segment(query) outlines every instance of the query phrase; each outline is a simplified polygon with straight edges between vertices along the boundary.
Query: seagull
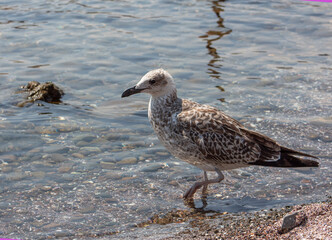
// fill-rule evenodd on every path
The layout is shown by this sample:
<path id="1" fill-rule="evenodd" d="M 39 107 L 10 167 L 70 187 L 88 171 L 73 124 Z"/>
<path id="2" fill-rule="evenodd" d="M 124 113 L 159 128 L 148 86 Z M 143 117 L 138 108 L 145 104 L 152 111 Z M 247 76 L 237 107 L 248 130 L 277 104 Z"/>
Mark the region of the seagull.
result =
<path id="1" fill-rule="evenodd" d="M 177 158 L 204 170 L 204 181 L 198 181 L 183 194 L 184 199 L 192 199 L 196 191 L 202 187 L 204 192 L 209 184 L 218 183 L 225 179 L 221 171 L 228 170 L 255 165 L 271 167 L 282 167 L 286 168 L 303 167 L 319 167 L 319 162 L 307 158 L 317 158 L 317 157 L 282 146 L 274 140 L 264 135 L 246 128 L 240 123 L 216 108 L 208 105 L 204 105 L 185 99 L 178 98 L 176 87 L 173 78 L 168 72 L 163 69 L 156 69 L 146 73 L 135 86 L 125 90 L 122 94 L 122 98 L 131 96 L 138 93 L 147 93 L 151 95 L 148 108 L 148 118 L 158 138 L 168 151 Z M 216 179 L 208 179 L 207 174 L 208 171 L 215 171 L 217 175 Z"/>

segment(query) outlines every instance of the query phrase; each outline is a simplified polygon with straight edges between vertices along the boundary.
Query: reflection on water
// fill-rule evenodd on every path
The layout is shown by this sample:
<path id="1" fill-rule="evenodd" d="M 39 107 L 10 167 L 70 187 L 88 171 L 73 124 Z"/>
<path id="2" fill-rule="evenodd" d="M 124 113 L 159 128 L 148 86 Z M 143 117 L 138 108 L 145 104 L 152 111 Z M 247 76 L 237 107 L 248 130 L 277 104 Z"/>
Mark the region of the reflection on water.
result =
<path id="1" fill-rule="evenodd" d="M 207 72 L 211 77 L 219 79 L 221 74 L 220 69 L 222 66 L 222 59 L 218 53 L 217 49 L 213 46 L 213 42 L 216 41 L 220 40 L 224 35 L 230 34 L 233 30 L 227 28 L 223 25 L 224 20 L 221 15 L 221 14 L 224 10 L 224 6 L 220 4 L 224 2 L 224 0 L 222 1 L 212 1 L 212 9 L 214 13 L 215 13 L 218 20 L 217 22 L 217 26 L 216 30 L 210 30 L 206 32 L 206 34 L 199 36 L 199 37 L 203 39 L 207 42 L 206 45 L 207 50 L 208 48 L 208 52 L 212 57 L 212 58 L 207 65 L 210 67 Z M 219 51 L 221 50 L 223 49 L 219 49 Z"/>
<path id="2" fill-rule="evenodd" d="M 228 212 L 247 211 L 323 199 L 331 193 L 331 80 L 331 45 L 332 31 L 330 23 L 325 19 L 331 19 L 331 13 L 325 6 L 308 2 L 206 1 L 109 1 L 103 2 L 79 1 L 58 1 L 42 2 L 35 0 L 22 4 L 12 0 L 0 4 L 1 21 L 0 28 L 0 216 L 0 236 L 10 238 L 43 239 L 50 237 L 67 238 L 119 237 L 118 232 L 138 231 L 137 227 L 149 223 L 149 219 L 164 219 L 162 215 L 199 212 L 204 216 Z M 173 158 L 160 144 L 150 126 L 147 117 L 147 96 L 136 96 L 130 99 L 120 99 L 122 91 L 133 84 L 146 72 L 157 67 L 165 67 L 176 79 L 179 96 L 219 107 L 249 128 L 257 130 L 276 139 L 284 145 L 319 156 L 321 165 L 319 169 L 296 170 L 253 167 L 226 172 L 224 182 L 209 187 L 207 198 L 201 201 L 199 197 L 188 207 L 182 200 L 182 193 L 202 176 L 200 170 Z M 14 92 L 29 81 L 52 81 L 66 91 L 61 104 L 32 104 L 22 108 L 15 107 L 23 98 Z M 190 228 L 185 219 L 183 224 L 170 224 L 161 230 L 169 235 L 185 226 Z M 148 232 L 152 229 L 143 226 L 140 230 Z"/>

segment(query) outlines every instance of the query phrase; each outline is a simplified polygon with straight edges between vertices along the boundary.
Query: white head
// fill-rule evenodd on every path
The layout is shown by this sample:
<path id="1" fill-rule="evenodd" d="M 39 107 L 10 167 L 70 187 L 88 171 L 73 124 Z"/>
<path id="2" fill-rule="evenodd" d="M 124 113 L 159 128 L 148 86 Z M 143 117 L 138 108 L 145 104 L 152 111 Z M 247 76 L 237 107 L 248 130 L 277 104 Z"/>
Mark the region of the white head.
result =
<path id="1" fill-rule="evenodd" d="M 138 83 L 134 87 L 130 88 L 123 92 L 122 97 L 127 97 L 134 94 L 139 93 L 149 93 L 153 98 L 164 96 L 176 91 L 176 89 L 174 81 L 172 77 L 168 72 L 163 69 L 157 69 L 151 71 L 144 75 Z"/>

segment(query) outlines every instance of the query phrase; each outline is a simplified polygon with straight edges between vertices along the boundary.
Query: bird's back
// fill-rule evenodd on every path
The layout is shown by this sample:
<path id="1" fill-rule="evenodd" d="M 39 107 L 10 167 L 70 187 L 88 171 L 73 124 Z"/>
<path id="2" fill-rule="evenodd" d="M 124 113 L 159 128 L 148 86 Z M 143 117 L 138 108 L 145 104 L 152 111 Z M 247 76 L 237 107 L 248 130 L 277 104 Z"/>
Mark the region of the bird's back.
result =
<path id="1" fill-rule="evenodd" d="M 216 108 L 207 105 L 203 105 L 186 99 L 177 99 L 176 104 L 163 104 L 160 102 L 156 105 L 150 107 L 149 119 L 155 131 L 161 141 L 172 154 L 181 159 L 206 170 L 217 168 L 221 170 L 230 169 L 252 165 L 281 166 L 290 167 L 292 162 L 295 167 L 299 164 L 298 158 L 289 156 L 293 154 L 312 157 L 312 156 L 296 151 L 286 153 L 285 149 L 290 149 L 282 147 L 274 140 L 264 135 L 247 129 L 237 121 Z M 279 161 L 283 159 L 288 159 L 288 161 Z"/>

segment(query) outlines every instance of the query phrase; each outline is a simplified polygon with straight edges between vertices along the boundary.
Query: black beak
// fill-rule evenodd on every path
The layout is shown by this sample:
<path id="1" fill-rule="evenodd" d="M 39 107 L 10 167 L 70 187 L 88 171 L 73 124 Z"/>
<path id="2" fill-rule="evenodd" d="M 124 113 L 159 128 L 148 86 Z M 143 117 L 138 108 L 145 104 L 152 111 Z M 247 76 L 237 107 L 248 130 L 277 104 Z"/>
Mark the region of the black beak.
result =
<path id="1" fill-rule="evenodd" d="M 133 87 L 128 89 L 123 92 L 121 97 L 123 97 L 121 98 L 127 97 L 131 95 L 139 93 L 143 90 L 145 89 L 136 89 L 136 86 Z"/>

